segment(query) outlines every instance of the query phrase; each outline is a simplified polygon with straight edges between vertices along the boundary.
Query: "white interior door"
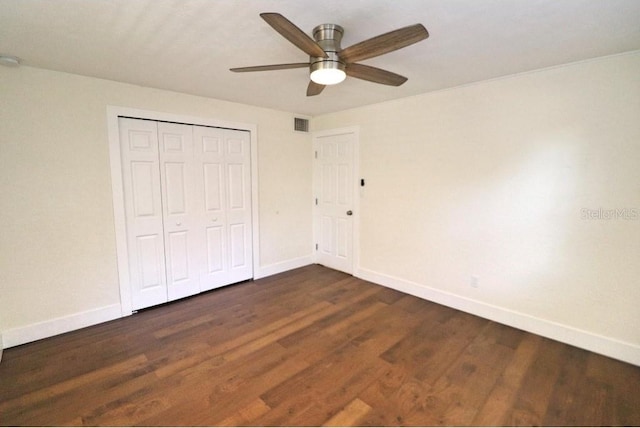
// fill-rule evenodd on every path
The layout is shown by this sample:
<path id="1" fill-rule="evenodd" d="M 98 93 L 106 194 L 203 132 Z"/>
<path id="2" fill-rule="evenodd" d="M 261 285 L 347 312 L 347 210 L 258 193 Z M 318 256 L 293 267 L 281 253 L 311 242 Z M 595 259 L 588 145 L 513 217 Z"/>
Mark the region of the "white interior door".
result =
<path id="1" fill-rule="evenodd" d="M 157 122 L 120 118 L 119 125 L 121 148 L 124 199 L 127 234 L 127 242 L 133 309 L 138 309 L 166 302 L 168 297 L 166 284 L 163 221 L 160 178 L 160 165 L 158 147 Z"/>
<path id="2" fill-rule="evenodd" d="M 315 165 L 314 183 L 316 199 L 315 221 L 316 249 L 316 261 L 323 265 L 349 273 L 353 273 L 353 238 L 354 190 L 355 184 L 354 167 L 356 136 L 355 132 L 338 132 L 314 135 Z"/>
<path id="3" fill-rule="evenodd" d="M 204 238 L 204 260 L 200 270 L 201 290 L 207 290 L 249 279 L 253 276 L 252 260 L 251 195 L 250 172 L 250 133 L 243 131 L 194 126 L 194 134 L 196 159 L 198 175 L 196 188 L 198 193 L 203 195 L 203 206 L 201 220 L 201 233 Z"/>
<path id="4" fill-rule="evenodd" d="M 202 263 L 201 258 L 203 254 L 203 239 L 199 229 L 200 217 L 199 213 L 200 207 L 195 189 L 196 179 L 196 166 L 194 158 L 193 127 L 189 125 L 162 122 L 158 122 L 161 188 L 163 212 L 167 287 L 168 300 L 170 301 L 200 293 L 199 269 Z"/>

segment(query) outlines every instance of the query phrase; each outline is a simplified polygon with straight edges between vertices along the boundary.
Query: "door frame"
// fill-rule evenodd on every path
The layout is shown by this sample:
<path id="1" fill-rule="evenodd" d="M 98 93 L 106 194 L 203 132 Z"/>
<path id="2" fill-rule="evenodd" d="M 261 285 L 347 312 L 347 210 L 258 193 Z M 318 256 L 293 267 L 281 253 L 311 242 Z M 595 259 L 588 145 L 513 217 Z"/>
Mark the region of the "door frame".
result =
<path id="1" fill-rule="evenodd" d="M 314 264 L 318 262 L 316 246 L 319 241 L 320 231 L 320 221 L 318 211 L 316 208 L 315 201 L 319 194 L 320 183 L 319 176 L 319 167 L 315 154 L 319 148 L 319 138 L 345 134 L 353 134 L 354 143 L 353 152 L 353 186 L 352 190 L 353 198 L 353 205 L 352 250 L 352 260 L 350 272 L 347 273 L 355 276 L 359 269 L 360 263 L 360 200 L 363 195 L 364 188 L 360 186 L 360 126 L 351 126 L 312 132 L 312 138 L 312 189 L 313 193 L 312 197 L 313 229 L 312 258 Z"/>
<path id="2" fill-rule="evenodd" d="M 116 250 L 119 284 L 121 312 L 123 316 L 130 316 L 133 312 L 131 298 L 131 288 L 128 261 L 128 253 L 123 185 L 122 180 L 122 160 L 121 156 L 118 117 L 126 117 L 147 120 L 161 121 L 248 131 L 250 135 L 251 179 L 251 193 L 252 260 L 252 276 L 255 276 L 259 266 L 259 239 L 258 174 L 257 125 L 253 124 L 233 122 L 216 119 L 176 114 L 109 105 L 107 109 L 107 120 L 113 208 L 116 244 Z"/>

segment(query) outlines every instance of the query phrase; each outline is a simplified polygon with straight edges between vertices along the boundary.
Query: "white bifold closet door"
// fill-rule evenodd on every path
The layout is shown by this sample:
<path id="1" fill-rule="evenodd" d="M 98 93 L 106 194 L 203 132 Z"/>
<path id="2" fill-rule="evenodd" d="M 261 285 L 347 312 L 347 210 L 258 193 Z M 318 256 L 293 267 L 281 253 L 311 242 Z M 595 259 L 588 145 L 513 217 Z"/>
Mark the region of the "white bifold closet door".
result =
<path id="1" fill-rule="evenodd" d="M 201 290 L 203 291 L 249 279 L 253 276 L 252 259 L 250 150 L 249 132 L 200 126 L 193 126 L 197 176 L 196 189 L 203 207 L 199 210 L 202 226 L 201 233 L 204 240 L 205 254 L 200 271 Z"/>
<path id="2" fill-rule="evenodd" d="M 140 309 L 252 278 L 250 168 L 249 132 L 127 118 L 119 119 L 130 279 L 133 309 Z"/>

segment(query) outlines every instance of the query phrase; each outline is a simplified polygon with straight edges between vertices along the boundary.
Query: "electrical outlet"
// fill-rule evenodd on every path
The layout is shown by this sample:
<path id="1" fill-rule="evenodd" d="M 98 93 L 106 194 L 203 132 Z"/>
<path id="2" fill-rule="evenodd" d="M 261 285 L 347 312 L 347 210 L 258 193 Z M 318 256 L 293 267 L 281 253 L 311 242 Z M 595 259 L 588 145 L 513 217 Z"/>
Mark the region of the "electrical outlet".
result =
<path id="1" fill-rule="evenodd" d="M 478 288 L 479 286 L 479 277 L 475 275 L 472 275 L 470 281 L 470 286 L 473 288 Z"/>

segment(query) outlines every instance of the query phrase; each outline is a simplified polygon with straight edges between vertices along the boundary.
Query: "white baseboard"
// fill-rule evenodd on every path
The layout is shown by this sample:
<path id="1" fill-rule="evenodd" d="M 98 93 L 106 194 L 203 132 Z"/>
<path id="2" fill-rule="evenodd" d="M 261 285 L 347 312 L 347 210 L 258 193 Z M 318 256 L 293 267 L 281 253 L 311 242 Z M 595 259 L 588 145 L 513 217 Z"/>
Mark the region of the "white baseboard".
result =
<path id="1" fill-rule="evenodd" d="M 259 268 L 257 272 L 254 273 L 254 279 L 258 279 L 281 273 L 309 265 L 313 264 L 312 255 L 306 256 L 277 263 L 262 267 Z"/>
<path id="2" fill-rule="evenodd" d="M 4 347 L 8 348 L 75 330 L 108 321 L 122 317 L 120 304 L 116 304 L 99 308 L 49 320 L 3 331 L 3 337 Z"/>
<path id="3" fill-rule="evenodd" d="M 640 367 L 640 346 L 554 322 L 471 299 L 436 289 L 420 284 L 361 268 L 356 271 L 356 277 L 437 303 L 532 333 L 629 363 Z"/>
<path id="4" fill-rule="evenodd" d="M 420 284 L 361 268 L 356 270 L 355 276 L 365 280 L 478 316 L 529 332 L 632 364 L 640 367 L 640 346 L 525 314 L 439 290 Z M 3 349 L 64 333 L 122 317 L 120 305 L 116 304 L 9 330 L 0 333 L 0 362 Z M 255 275 L 255 280 L 312 264 L 312 256 L 307 256 L 263 267 Z"/>

